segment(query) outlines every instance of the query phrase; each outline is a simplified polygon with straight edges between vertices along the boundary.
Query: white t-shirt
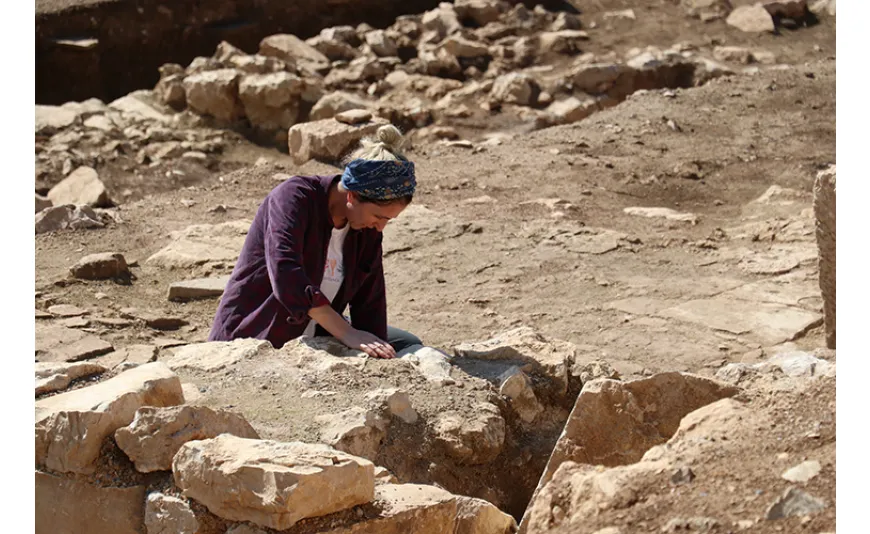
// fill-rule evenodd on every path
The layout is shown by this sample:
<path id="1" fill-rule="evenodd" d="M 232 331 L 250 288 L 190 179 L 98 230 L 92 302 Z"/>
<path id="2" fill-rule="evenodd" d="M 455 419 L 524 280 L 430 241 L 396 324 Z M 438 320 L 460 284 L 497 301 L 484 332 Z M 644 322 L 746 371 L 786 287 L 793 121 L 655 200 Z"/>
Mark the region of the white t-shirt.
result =
<path id="1" fill-rule="evenodd" d="M 343 244 L 351 225 L 348 222 L 343 228 L 339 229 L 334 228 L 331 235 L 327 253 L 327 257 L 324 270 L 324 276 L 320 288 L 326 297 L 332 302 L 341 286 L 344 280 L 343 257 Z M 311 320 L 302 335 L 313 336 L 316 328 L 316 321 Z"/>

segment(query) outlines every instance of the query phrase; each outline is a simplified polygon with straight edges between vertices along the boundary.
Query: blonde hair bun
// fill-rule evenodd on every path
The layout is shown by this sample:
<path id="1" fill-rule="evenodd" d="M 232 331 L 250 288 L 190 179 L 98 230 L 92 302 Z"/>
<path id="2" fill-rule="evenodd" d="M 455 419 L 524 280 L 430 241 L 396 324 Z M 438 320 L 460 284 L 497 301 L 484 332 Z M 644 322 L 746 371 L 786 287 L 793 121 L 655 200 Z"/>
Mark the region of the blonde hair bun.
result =
<path id="1" fill-rule="evenodd" d="M 400 130 L 391 124 L 384 124 L 377 129 L 375 137 L 368 137 L 361 140 L 359 146 L 346 161 L 358 158 L 362 159 L 382 161 L 394 161 L 404 157 L 403 151 L 405 139 Z"/>
<path id="2" fill-rule="evenodd" d="M 392 124 L 387 124 L 378 128 L 377 133 L 377 138 L 390 152 L 394 152 L 401 150 L 404 141 L 402 133 Z"/>

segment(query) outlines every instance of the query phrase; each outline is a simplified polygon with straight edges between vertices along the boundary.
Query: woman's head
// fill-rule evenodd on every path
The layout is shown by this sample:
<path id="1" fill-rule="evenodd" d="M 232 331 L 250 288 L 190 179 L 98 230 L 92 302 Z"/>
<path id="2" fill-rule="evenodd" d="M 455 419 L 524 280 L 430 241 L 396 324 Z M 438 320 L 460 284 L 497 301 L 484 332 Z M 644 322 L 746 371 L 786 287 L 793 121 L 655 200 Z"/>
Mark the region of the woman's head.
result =
<path id="1" fill-rule="evenodd" d="M 359 147 L 349 157 L 341 181 L 341 190 L 347 192 L 348 219 L 354 228 L 376 228 L 381 231 L 389 220 L 396 217 L 412 201 L 416 183 L 414 164 L 406 159 L 402 152 L 404 140 L 398 129 L 392 125 L 384 125 L 379 128 L 375 137 L 362 139 Z"/>

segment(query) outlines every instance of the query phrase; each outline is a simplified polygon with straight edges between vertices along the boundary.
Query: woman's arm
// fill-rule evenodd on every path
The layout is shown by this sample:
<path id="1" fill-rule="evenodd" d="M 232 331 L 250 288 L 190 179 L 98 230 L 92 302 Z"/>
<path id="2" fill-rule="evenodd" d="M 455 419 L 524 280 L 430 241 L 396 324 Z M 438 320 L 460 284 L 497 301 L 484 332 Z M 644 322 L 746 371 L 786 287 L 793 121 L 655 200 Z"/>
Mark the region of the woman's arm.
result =
<path id="1" fill-rule="evenodd" d="M 396 353 L 392 346 L 377 336 L 366 331 L 358 330 L 347 323 L 343 317 L 334 310 L 330 305 L 310 309 L 309 316 L 313 319 L 322 327 L 348 347 L 364 351 L 370 356 L 389 359 L 395 357 Z"/>
<path id="2" fill-rule="evenodd" d="M 319 288 L 313 285 L 305 272 L 302 257 L 305 231 L 309 220 L 309 202 L 301 183 L 289 180 L 280 186 L 282 190 L 274 192 L 267 197 L 268 218 L 264 236 L 265 258 L 273 293 L 289 315 L 288 321 L 294 324 L 303 324 L 309 320 L 309 309 L 329 305 L 329 301 Z"/>

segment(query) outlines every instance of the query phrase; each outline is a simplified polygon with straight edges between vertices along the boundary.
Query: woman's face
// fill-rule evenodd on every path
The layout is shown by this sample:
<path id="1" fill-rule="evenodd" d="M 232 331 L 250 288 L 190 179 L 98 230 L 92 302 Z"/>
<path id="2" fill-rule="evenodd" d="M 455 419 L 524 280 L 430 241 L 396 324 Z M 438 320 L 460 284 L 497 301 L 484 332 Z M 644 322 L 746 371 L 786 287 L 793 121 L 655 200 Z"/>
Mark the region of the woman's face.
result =
<path id="1" fill-rule="evenodd" d="M 361 229 L 372 228 L 382 232 L 389 221 L 397 217 L 408 205 L 402 201 L 398 201 L 385 205 L 381 205 L 369 202 L 362 202 L 356 193 L 352 192 L 348 192 L 348 200 L 347 219 L 352 229 L 359 230 Z"/>

